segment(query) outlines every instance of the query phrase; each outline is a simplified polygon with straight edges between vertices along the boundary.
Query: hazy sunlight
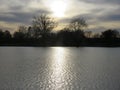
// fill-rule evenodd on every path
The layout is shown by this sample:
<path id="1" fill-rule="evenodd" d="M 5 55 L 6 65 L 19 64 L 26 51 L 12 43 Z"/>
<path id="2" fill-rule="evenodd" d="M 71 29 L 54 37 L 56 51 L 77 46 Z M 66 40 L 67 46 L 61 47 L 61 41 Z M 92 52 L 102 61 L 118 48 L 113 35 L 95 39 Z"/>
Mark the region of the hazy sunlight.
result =
<path id="1" fill-rule="evenodd" d="M 62 1 L 54 1 L 51 5 L 51 9 L 53 13 L 54 16 L 59 17 L 64 17 L 65 15 L 65 13 L 67 5 L 64 1 L 60 0 Z"/>

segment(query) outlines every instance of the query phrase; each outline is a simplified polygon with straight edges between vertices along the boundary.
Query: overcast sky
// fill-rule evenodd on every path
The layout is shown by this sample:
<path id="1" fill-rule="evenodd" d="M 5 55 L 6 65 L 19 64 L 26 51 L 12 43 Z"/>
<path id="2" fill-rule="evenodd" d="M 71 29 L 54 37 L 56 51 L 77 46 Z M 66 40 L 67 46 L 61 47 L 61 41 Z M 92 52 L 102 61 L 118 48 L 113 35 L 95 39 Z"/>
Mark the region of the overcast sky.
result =
<path id="1" fill-rule="evenodd" d="M 101 31 L 110 28 L 120 29 L 120 0 L 0 0 L 0 28 L 8 29 L 12 31 L 17 30 L 17 27 L 20 25 L 29 25 L 33 22 L 32 21 L 33 16 L 37 16 L 41 14 L 41 13 L 45 13 L 51 15 L 53 15 L 53 17 L 57 18 L 59 23 L 59 27 L 61 27 L 65 24 L 69 22 L 72 19 L 70 18 L 79 17 L 84 17 L 87 22 L 89 25 L 88 29 L 94 31 Z M 59 1 L 64 3 L 62 3 L 58 5 L 54 5 L 54 4 L 58 4 L 59 2 Z M 57 14 L 61 14 L 61 17 L 57 16 Z M 58 3 L 56 3 L 54 2 L 58 2 Z M 58 10 L 55 9 L 60 9 Z M 60 12 L 62 13 L 59 13 Z"/>

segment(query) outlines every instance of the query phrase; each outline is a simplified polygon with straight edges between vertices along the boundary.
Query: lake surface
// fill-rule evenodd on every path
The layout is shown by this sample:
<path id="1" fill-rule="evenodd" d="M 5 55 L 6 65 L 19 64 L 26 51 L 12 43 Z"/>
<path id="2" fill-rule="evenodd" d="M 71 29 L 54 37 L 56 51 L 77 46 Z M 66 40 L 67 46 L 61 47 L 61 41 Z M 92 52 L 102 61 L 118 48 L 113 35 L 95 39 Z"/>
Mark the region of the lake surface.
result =
<path id="1" fill-rule="evenodd" d="M 120 48 L 93 48 L 89 47 L 83 48 L 84 47 L 79 48 L 69 47 L 48 47 L 44 48 L 36 47 L 0 47 L 0 90 L 120 90 Z"/>

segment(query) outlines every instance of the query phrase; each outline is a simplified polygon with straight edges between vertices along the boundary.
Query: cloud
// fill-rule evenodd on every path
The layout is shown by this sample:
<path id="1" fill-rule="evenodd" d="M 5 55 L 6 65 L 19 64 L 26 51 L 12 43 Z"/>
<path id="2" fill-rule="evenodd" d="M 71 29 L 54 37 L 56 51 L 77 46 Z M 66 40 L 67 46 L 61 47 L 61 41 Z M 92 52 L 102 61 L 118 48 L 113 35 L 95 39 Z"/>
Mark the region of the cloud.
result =
<path id="1" fill-rule="evenodd" d="M 120 0 L 79 0 L 77 1 L 81 1 L 89 3 L 100 4 L 118 4 L 119 5 L 120 4 Z"/>
<path id="2" fill-rule="evenodd" d="M 1 5 L 0 9 L 1 13 L 0 11 L 0 19 L 1 27 L 4 27 L 9 24 L 5 24 L 8 23 L 13 23 L 30 24 L 32 21 L 31 20 L 33 17 L 42 13 L 48 13 L 46 14 L 50 13 L 47 9 L 42 7 L 41 9 L 42 4 L 40 7 L 40 1 L 36 0 L 35 1 L 29 0 L 10 0 L 8 1 L 4 0 L 0 0 L 0 7 Z M 34 4 L 36 5 L 31 5 Z M 39 9 L 38 7 L 39 5 Z M 11 26 L 13 26 L 12 24 Z"/>
<path id="3" fill-rule="evenodd" d="M 96 31 L 101 31 L 111 28 L 120 29 L 119 22 L 120 24 L 120 14 L 119 10 L 120 12 L 120 7 L 113 7 L 109 9 L 110 8 L 103 7 L 101 8 L 96 8 L 89 10 L 89 12 L 76 15 L 73 16 L 73 18 L 77 18 L 75 17 L 80 18 L 78 17 L 83 18 L 81 17 L 85 18 L 85 21 L 86 19 L 89 26 L 89 28 L 87 29 L 94 31 L 95 31 L 96 28 Z M 68 23 L 66 22 L 70 22 L 71 19 L 67 18 L 61 21 Z"/>
<path id="4" fill-rule="evenodd" d="M 119 24 L 120 22 L 120 8 L 119 3 L 120 5 L 120 0 L 65 0 L 68 1 L 68 7 L 66 13 L 65 12 L 66 17 L 59 20 L 60 24 L 66 24 L 70 22 L 72 18 L 79 17 L 84 17 L 87 21 L 89 25 L 90 29 L 97 30 L 104 29 L 108 27 L 111 28 L 120 28 Z M 9 26 L 8 28 L 14 29 L 12 27 L 13 27 L 16 29 L 14 26 L 16 23 L 16 25 L 21 24 L 31 24 L 33 16 L 37 16 L 42 13 L 44 13 L 51 14 L 50 7 L 49 7 L 52 2 L 51 0 L 0 0 L 0 21 L 1 25 L 0 27 L 5 27 Z M 7 24 L 10 23 L 10 25 Z M 10 26 L 11 25 L 11 28 Z"/>
<path id="5" fill-rule="evenodd" d="M 99 17 L 99 20 L 112 22 L 113 21 L 120 21 L 120 14 L 109 14 L 111 15 L 106 15 L 102 17 Z"/>
<path id="6" fill-rule="evenodd" d="M 16 22 L 17 24 L 17 22 L 22 23 L 30 23 L 30 20 L 35 16 L 40 14 L 41 13 L 50 13 L 48 11 L 40 10 L 35 10 L 37 11 L 27 12 L 12 12 L 4 13 L 0 14 L 0 21 L 12 22 Z"/>

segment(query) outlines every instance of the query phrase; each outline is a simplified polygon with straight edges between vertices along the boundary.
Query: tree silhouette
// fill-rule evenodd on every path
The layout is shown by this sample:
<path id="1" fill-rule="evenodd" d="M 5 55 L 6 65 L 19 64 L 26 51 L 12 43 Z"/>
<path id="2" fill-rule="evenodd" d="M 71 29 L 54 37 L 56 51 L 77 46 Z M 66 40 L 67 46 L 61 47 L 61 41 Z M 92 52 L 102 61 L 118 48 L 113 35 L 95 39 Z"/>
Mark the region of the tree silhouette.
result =
<path id="1" fill-rule="evenodd" d="M 3 32 L 0 28 L 0 40 L 5 41 L 3 40 L 8 40 L 12 38 L 12 36 L 10 32 L 11 31 L 6 30 Z"/>
<path id="2" fill-rule="evenodd" d="M 27 27 L 25 26 L 19 26 L 19 30 L 18 31 L 25 34 L 27 33 Z"/>
<path id="3" fill-rule="evenodd" d="M 4 39 L 8 40 L 12 38 L 10 31 L 6 30 L 4 33 Z"/>
<path id="4" fill-rule="evenodd" d="M 54 19 L 45 14 L 42 14 L 39 16 L 34 17 L 33 22 L 33 27 L 35 34 L 35 35 L 37 38 L 42 37 L 47 34 L 57 26 L 57 24 Z"/>
<path id="5" fill-rule="evenodd" d="M 103 32 L 102 33 L 101 37 L 107 39 L 118 38 L 119 34 L 120 33 L 116 30 L 109 29 Z"/>
<path id="6" fill-rule="evenodd" d="M 4 35 L 4 33 L 0 28 L 0 39 L 3 39 Z"/>
<path id="7" fill-rule="evenodd" d="M 25 26 L 20 26 L 17 31 L 14 32 L 12 36 L 10 32 L 11 31 L 6 30 L 6 31 L 0 29 L 0 45 L 10 45 L 27 46 L 78 46 L 76 47 L 81 46 L 120 46 L 120 35 L 118 31 L 113 29 L 109 29 L 101 33 L 93 33 L 90 31 L 84 31 L 87 27 L 88 26 L 85 19 L 83 18 L 73 18 L 69 24 L 68 25 L 68 26 L 59 31 L 55 32 L 52 32 L 52 31 L 57 25 L 57 24 L 54 19 L 45 14 L 41 14 L 40 16 L 37 16 L 33 18 L 33 24 L 30 26 L 29 27 Z"/>
<path id="8" fill-rule="evenodd" d="M 95 33 L 93 36 L 93 38 L 100 38 L 102 36 L 98 33 Z"/>
<path id="9" fill-rule="evenodd" d="M 92 36 L 92 31 L 87 31 L 86 30 L 85 35 L 87 38 L 91 38 Z"/>
<path id="10" fill-rule="evenodd" d="M 35 33 L 32 27 L 30 26 L 29 25 L 27 32 L 27 38 L 35 38 Z"/>
<path id="11" fill-rule="evenodd" d="M 84 30 L 84 28 L 86 28 L 88 26 L 84 18 L 76 18 L 72 19 L 72 20 L 68 26 L 69 29 L 73 31 L 80 30 Z"/>

